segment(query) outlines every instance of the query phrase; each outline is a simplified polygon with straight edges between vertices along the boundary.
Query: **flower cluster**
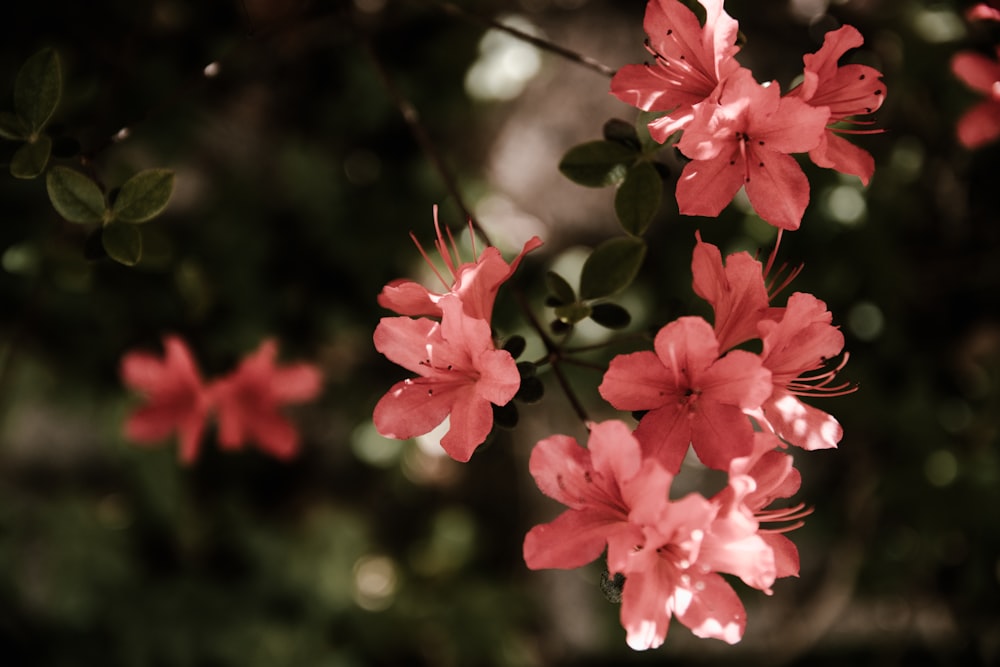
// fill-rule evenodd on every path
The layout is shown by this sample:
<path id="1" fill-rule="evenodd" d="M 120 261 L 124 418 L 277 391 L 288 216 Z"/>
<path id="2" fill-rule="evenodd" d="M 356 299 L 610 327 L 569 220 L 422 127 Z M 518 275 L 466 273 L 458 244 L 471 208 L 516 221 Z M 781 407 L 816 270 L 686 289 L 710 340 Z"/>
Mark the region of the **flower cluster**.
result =
<path id="1" fill-rule="evenodd" d="M 256 351 L 245 358 L 234 371 L 208 384 L 203 381 L 190 350 L 181 337 L 167 336 L 164 340 L 165 357 L 161 358 L 144 351 L 132 351 L 122 357 L 120 371 L 123 382 L 146 396 L 146 404 L 135 410 L 125 422 L 124 430 L 127 438 L 142 443 L 156 443 L 176 432 L 180 440 L 179 457 L 183 463 L 190 464 L 196 460 L 206 423 L 213 412 L 217 414 L 219 444 L 225 449 L 240 449 L 248 442 L 254 442 L 262 451 L 281 459 L 292 458 L 298 452 L 299 438 L 297 430 L 279 411 L 283 404 L 307 402 L 319 395 L 323 377 L 316 366 L 302 363 L 281 367 L 276 366 L 277 344 L 274 340 L 264 341 Z"/>
<path id="2" fill-rule="evenodd" d="M 493 426 L 493 405 L 502 406 L 511 401 L 520 387 L 520 374 L 511 353 L 495 347 L 490 325 L 494 303 L 500 286 L 511 277 L 525 254 L 542 244 L 536 236 L 530 239 L 512 263 L 506 263 L 497 247 L 488 246 L 473 262 L 461 263 L 454 239 L 449 235 L 451 246 L 444 240 L 435 210 L 436 247 L 451 276 L 450 282 L 434 270 L 446 290 L 442 293 L 435 293 L 410 280 L 396 280 L 385 286 L 378 298 L 378 303 L 402 316 L 382 318 L 374 333 L 375 348 L 390 360 L 419 376 L 396 383 L 376 405 L 373 418 L 377 431 L 387 437 L 406 439 L 425 434 L 449 419 L 448 431 L 440 444 L 453 459 L 467 462 L 477 447 L 485 441 Z M 417 242 L 418 247 L 433 270 L 434 265 Z"/>
<path id="3" fill-rule="evenodd" d="M 983 95 L 985 98 L 966 111 L 959 120 L 956 130 L 959 141 L 968 148 L 974 149 L 995 141 L 1000 135 L 1000 45 L 995 47 L 996 57 L 989 57 L 973 51 L 963 51 L 954 55 L 951 60 L 951 68 L 956 77 L 974 91 Z M 970 20 L 981 20 L 1000 21 L 1000 9 L 981 3 L 967 11 L 966 18 Z"/>
<path id="4" fill-rule="evenodd" d="M 624 575 L 620 614 L 630 648 L 641 650 L 658 647 L 664 642 L 672 615 L 698 636 L 738 643 L 746 626 L 746 614 L 740 599 L 721 573 L 734 575 L 750 586 L 768 593 L 776 578 L 798 574 L 797 548 L 780 533 L 791 528 L 762 528 L 762 524 L 797 519 L 803 514 L 801 506 L 778 511 L 765 509 L 774 499 L 788 497 L 797 491 L 800 481 L 788 455 L 775 450 L 774 435 L 757 433 L 751 452 L 730 462 L 728 486 L 710 499 L 694 492 L 674 501 L 667 496 L 674 476 L 657 461 L 645 457 L 640 443 L 620 420 L 593 424 L 586 450 L 568 436 L 556 435 L 540 441 L 530 457 L 529 468 L 541 491 L 570 508 L 552 522 L 533 527 L 524 540 L 524 557 L 529 568 L 574 568 L 594 560 L 606 550 L 608 572 Z"/>
<path id="5" fill-rule="evenodd" d="M 565 435 L 542 440 L 531 456 L 531 471 L 543 493 L 571 507 L 554 522 L 533 528 L 525 540 L 525 559 L 530 568 L 574 568 L 596 559 L 606 547 L 608 572 L 625 575 L 621 615 L 630 646 L 639 650 L 662 644 L 672 614 L 700 637 L 715 637 L 733 644 L 742 637 L 746 616 L 738 597 L 718 573 L 734 574 L 752 587 L 768 592 L 775 578 L 798 574 L 798 553 L 782 533 L 799 525 L 762 529 L 761 523 L 802 518 L 802 507 L 765 509 L 774 499 L 791 497 L 800 484 L 790 456 L 780 451 L 787 443 L 808 449 L 835 448 L 843 432 L 835 418 L 801 401 L 799 396 L 850 392 L 848 386 L 830 386 L 840 366 L 826 368 L 827 360 L 842 354 L 844 339 L 823 302 L 806 293 L 793 293 L 782 308 L 770 304 L 792 277 L 766 279 L 769 269 L 745 252 L 730 255 L 724 264 L 718 248 L 698 238 L 692 262 L 694 289 L 715 310 L 714 325 L 699 317 L 683 317 L 664 326 L 655 337 L 654 349 L 614 357 L 598 390 L 617 409 L 643 412 L 634 433 L 618 421 L 593 425 L 587 451 Z M 729 473 L 728 487 L 710 499 L 693 494 L 675 502 L 668 499 L 671 481 L 679 472 L 690 445 L 703 465 Z M 760 354 L 734 348 L 753 339 L 760 341 Z"/>
<path id="6" fill-rule="evenodd" d="M 725 574 L 769 595 L 776 579 L 799 575 L 799 552 L 787 536 L 812 511 L 799 504 L 771 507 L 797 493 L 801 482 L 788 446 L 809 450 L 836 448 L 843 434 L 838 420 L 802 399 L 853 392 L 836 378 L 847 359 L 843 337 L 824 301 L 804 292 L 793 292 L 782 305 L 776 300 L 800 270 L 775 267 L 776 246 L 765 263 L 745 251 L 726 256 L 697 233 L 691 264 L 694 292 L 711 306 L 713 317 L 682 316 L 660 328 L 650 348 L 612 357 L 596 390 L 615 409 L 632 412 L 638 422 L 634 429 L 621 419 L 591 422 L 558 366 L 574 353 L 567 345 L 575 323 L 596 311 L 595 302 L 625 287 L 624 277 L 605 291 L 593 287 L 597 274 L 639 272 L 619 246 L 600 246 L 582 267 L 580 295 L 558 274 L 548 274 L 549 302 L 559 317 L 548 334 L 530 312 L 529 319 L 548 352 L 531 369 L 548 364 L 591 434 L 585 447 L 569 435 L 550 435 L 534 445 L 529 469 L 542 493 L 568 506 L 554 521 L 534 526 L 525 537 L 522 551 L 528 568 L 577 568 L 604 556 L 610 589 L 620 586 L 621 618 L 629 646 L 640 651 L 662 645 L 673 616 L 698 636 L 739 642 L 746 626 L 746 610 Z M 815 164 L 858 176 L 866 185 L 875 170 L 871 156 L 842 137 L 844 123 L 877 110 L 886 95 L 879 71 L 865 65 L 838 65 L 846 50 L 862 45 L 860 33 L 848 25 L 827 34 L 820 51 L 804 56 L 803 83 L 783 96 L 776 84 L 762 85 L 736 61 L 738 24 L 724 12 L 722 0 L 699 0 L 707 15 L 703 25 L 680 0 L 650 0 L 644 21 L 655 63 L 621 68 L 611 82 L 614 95 L 645 110 L 665 112 L 648 125 L 653 138 L 661 143 L 682 130 L 677 147 L 689 159 L 676 187 L 679 210 L 690 215 L 718 215 L 742 186 L 759 215 L 783 231 L 797 228 L 809 200 L 809 184 L 793 153 L 807 153 Z M 523 388 L 513 356 L 495 345 L 489 324 L 498 290 L 540 240 L 533 238 L 510 265 L 490 246 L 472 262 L 460 263 L 454 240 L 443 236 L 435 215 L 436 245 L 451 279 L 438 274 L 445 291 L 437 294 L 410 280 L 393 281 L 382 290 L 378 303 L 400 315 L 382 319 L 374 332 L 375 349 L 418 376 L 395 384 L 375 406 L 373 421 L 380 434 L 405 440 L 449 422 L 441 444 L 455 460 L 467 462 L 492 429 L 494 406 L 504 406 Z M 712 494 L 670 498 L 673 482 L 691 456 L 727 477 L 726 485 Z M 647 248 L 634 227 L 626 226 L 628 249 Z M 615 201 L 635 194 L 622 185 Z"/>
<path id="7" fill-rule="evenodd" d="M 666 113 L 649 123 L 650 134 L 657 142 L 666 142 L 675 132 L 684 131 L 676 147 L 690 160 L 679 177 L 676 195 L 681 214 L 717 216 L 743 186 L 755 211 L 766 221 L 782 229 L 797 229 L 809 200 L 809 182 L 792 154 L 807 153 L 816 165 L 859 177 L 867 185 L 875 168 L 871 155 L 839 135 L 860 130 L 844 129 L 841 124 L 860 123 L 854 117 L 874 113 L 881 105 L 886 94 L 879 70 L 860 64 L 837 65 L 846 51 L 864 43 L 859 31 L 848 25 L 827 33 L 820 51 L 804 56 L 803 82 L 783 96 L 776 81 L 761 85 L 736 59 L 739 24 L 723 9 L 723 0 L 698 0 L 707 12 L 704 25 L 681 0 L 649 0 L 644 22 L 653 63 L 626 65 L 612 79 L 611 92 L 621 100 L 646 111 Z"/>

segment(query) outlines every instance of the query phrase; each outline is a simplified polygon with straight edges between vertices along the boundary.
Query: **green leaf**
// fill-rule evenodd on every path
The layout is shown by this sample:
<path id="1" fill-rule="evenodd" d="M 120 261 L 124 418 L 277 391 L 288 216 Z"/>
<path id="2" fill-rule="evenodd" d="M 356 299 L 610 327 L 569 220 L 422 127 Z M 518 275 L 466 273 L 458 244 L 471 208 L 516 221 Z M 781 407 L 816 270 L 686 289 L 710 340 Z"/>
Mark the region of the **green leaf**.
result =
<path id="1" fill-rule="evenodd" d="M 526 341 L 524 337 L 519 335 L 514 335 L 505 341 L 502 349 L 508 352 L 516 360 L 524 351 L 526 347 Z"/>
<path id="2" fill-rule="evenodd" d="M 52 116 L 60 101 L 62 86 L 60 62 L 54 49 L 44 49 L 31 57 L 22 65 L 16 77 L 14 89 L 14 109 L 17 114 L 27 125 L 31 134 L 41 130 Z"/>
<path id="3" fill-rule="evenodd" d="M 556 335 L 563 335 L 567 333 L 572 329 L 573 325 L 560 319 L 556 319 L 550 322 L 549 327 L 551 332 Z"/>
<path id="4" fill-rule="evenodd" d="M 603 135 L 606 140 L 618 143 L 637 152 L 641 147 L 640 141 L 635 127 L 629 122 L 616 118 L 612 118 L 605 123 L 602 129 Z"/>
<path id="5" fill-rule="evenodd" d="M 24 179 L 33 179 L 41 175 L 47 165 L 51 152 L 52 140 L 44 133 L 37 136 L 36 140 L 25 143 L 12 156 L 10 164 L 10 172 L 15 178 Z"/>
<path id="6" fill-rule="evenodd" d="M 116 220 L 133 223 L 145 222 L 161 213 L 166 206 L 173 190 L 174 174 L 170 169 L 149 169 L 137 173 L 122 185 L 112 207 L 112 214 Z"/>
<path id="7" fill-rule="evenodd" d="M 643 235 L 660 207 L 662 195 L 662 181 L 655 167 L 649 162 L 641 161 L 629 169 L 625 179 L 618 189 L 615 198 L 615 209 L 621 225 L 626 232 L 635 236 Z"/>
<path id="8" fill-rule="evenodd" d="M 566 305 L 576 302 L 576 295 L 571 285 L 560 275 L 552 271 L 547 271 L 545 278 L 546 285 L 549 292 L 557 303 L 556 305 Z"/>
<path id="9" fill-rule="evenodd" d="M 15 114 L 8 112 L 0 112 L 0 137 L 11 140 L 23 140 L 27 139 L 30 133 L 24 122 Z"/>
<path id="10" fill-rule="evenodd" d="M 589 187 L 604 187 L 618 184 L 624 179 L 627 168 L 635 162 L 638 156 L 638 152 L 619 143 L 603 140 L 581 144 L 570 149 L 559 164 L 560 171 L 573 182 Z"/>
<path id="11" fill-rule="evenodd" d="M 130 224 L 114 221 L 104 226 L 101 239 L 104 249 L 111 258 L 120 263 L 129 266 L 137 264 L 142 254 L 142 237 L 138 228 Z"/>
<path id="12" fill-rule="evenodd" d="M 555 315 L 563 322 L 569 324 L 575 324 L 589 317 L 591 313 L 591 307 L 585 303 L 578 302 L 555 308 Z"/>
<path id="13" fill-rule="evenodd" d="M 621 329 L 627 327 L 631 321 L 631 317 L 627 310 L 618 304 L 610 303 L 600 303 L 592 306 L 591 319 L 598 324 L 606 328 L 613 329 Z"/>
<path id="14" fill-rule="evenodd" d="M 608 240 L 597 247 L 585 261 L 581 275 L 581 299 L 595 299 L 612 295 L 628 287 L 636 277 L 646 254 L 646 245 L 642 238 L 635 237 L 623 237 Z"/>
<path id="15" fill-rule="evenodd" d="M 539 402 L 544 397 L 544 383 L 537 377 L 532 376 L 530 377 L 524 377 L 521 381 L 519 389 L 514 398 L 519 401 L 524 403 L 531 404 Z"/>
<path id="16" fill-rule="evenodd" d="M 516 406 L 512 401 L 502 406 L 494 404 L 492 406 L 494 424 L 498 427 L 505 429 L 512 429 L 517 426 L 519 419 L 519 414 Z"/>
<path id="17" fill-rule="evenodd" d="M 650 122 L 664 115 L 666 112 L 658 111 L 654 112 L 648 111 L 640 111 L 637 116 L 635 127 L 643 153 L 649 155 L 658 151 L 663 148 L 664 144 L 657 142 L 650 134 L 648 126 Z"/>
<path id="18" fill-rule="evenodd" d="M 90 223 L 102 221 L 105 213 L 104 197 L 99 187 L 89 177 L 75 170 L 61 166 L 55 166 L 49 170 L 46 180 L 47 189 L 51 203 L 58 213 L 68 221 L 80 223 Z"/>

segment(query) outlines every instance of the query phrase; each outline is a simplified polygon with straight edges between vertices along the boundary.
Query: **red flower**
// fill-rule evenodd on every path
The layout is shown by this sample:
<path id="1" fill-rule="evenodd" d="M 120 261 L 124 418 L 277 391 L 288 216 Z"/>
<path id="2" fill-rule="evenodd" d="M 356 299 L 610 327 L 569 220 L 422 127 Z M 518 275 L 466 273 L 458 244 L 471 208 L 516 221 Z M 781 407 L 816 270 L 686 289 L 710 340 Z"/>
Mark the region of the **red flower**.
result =
<path id="1" fill-rule="evenodd" d="M 739 50 L 735 43 L 738 35 L 738 23 L 723 10 L 723 0 L 699 0 L 707 15 L 704 27 L 690 9 L 677 0 L 649 0 L 644 19 L 644 29 L 648 36 L 647 47 L 655 59 L 653 64 L 633 64 L 622 67 L 611 80 L 611 93 L 623 101 L 646 111 L 666 111 L 670 113 L 649 123 L 650 135 L 661 144 L 673 133 L 681 129 L 691 121 L 694 107 L 713 96 L 720 82 L 739 67 L 734 57 Z"/>
<path id="2" fill-rule="evenodd" d="M 980 54 L 972 52 L 961 52 L 952 57 L 951 66 L 953 73 L 971 89 L 985 95 L 986 99 L 976 104 L 964 114 L 958 122 L 957 131 L 959 141 L 968 148 L 974 149 L 1000 138 L 1000 61 L 1000 47 L 997 47 L 997 60 L 990 59 Z"/>
<path id="3" fill-rule="evenodd" d="M 822 47 L 814 54 L 804 55 L 804 78 L 801 85 L 789 92 L 789 96 L 798 98 L 815 107 L 825 107 L 830 109 L 829 124 L 846 121 L 853 116 L 871 114 L 881 106 L 885 97 L 885 87 L 881 80 L 882 73 L 871 67 L 858 64 L 838 66 L 837 61 L 847 50 L 861 46 L 864 40 L 859 31 L 851 26 L 846 25 L 826 33 Z M 809 151 L 810 158 L 818 166 L 858 176 L 866 186 L 874 171 L 874 160 L 870 154 L 839 136 L 836 132 L 852 132 L 828 126 L 819 145 Z"/>
<path id="4" fill-rule="evenodd" d="M 752 448 L 752 428 L 742 411 L 756 409 L 771 393 L 770 372 L 763 366 L 758 355 L 736 349 L 719 359 L 719 346 L 711 326 L 700 317 L 683 317 L 663 327 L 654 340 L 655 352 L 643 351 L 614 357 L 599 388 L 600 394 L 617 409 L 637 411 L 647 410 L 635 432 L 644 449 L 645 456 L 655 458 L 670 472 L 677 473 L 690 443 L 703 464 L 711 468 L 725 470 L 733 458 L 749 454 Z"/>
<path id="5" fill-rule="evenodd" d="M 610 421 L 592 425 L 587 450 L 568 436 L 557 435 L 540 441 L 533 451 L 528 467 L 542 492 L 570 507 L 552 522 L 533 527 L 524 540 L 524 558 L 529 568 L 574 568 L 596 559 L 606 547 L 608 572 L 625 574 L 620 615 L 629 646 L 639 651 L 662 645 L 673 614 L 698 637 L 719 638 L 731 643 L 739 642 L 745 626 L 745 611 L 738 597 L 719 572 L 737 575 L 752 586 L 767 590 L 774 581 L 774 559 L 770 548 L 758 534 L 756 521 L 727 511 L 720 514 L 721 506 L 693 493 L 674 502 L 668 499 L 672 476 L 655 461 L 643 462 L 639 444 L 622 422 Z"/>
<path id="6" fill-rule="evenodd" d="M 390 360 L 421 376 L 397 383 L 380 400 L 374 410 L 374 422 L 378 432 L 387 437 L 406 439 L 427 433 L 450 417 L 450 428 L 440 444 L 452 458 L 464 462 L 469 460 L 474 450 L 485 440 L 493 425 L 492 405 L 506 405 L 520 388 L 520 378 L 515 361 L 507 351 L 496 350 L 487 321 L 469 316 L 463 309 L 463 303 L 458 296 L 447 296 L 437 301 L 442 313 L 441 323 L 426 318 L 414 319 L 403 317 L 383 318 L 374 332 L 374 347 Z"/>
<path id="7" fill-rule="evenodd" d="M 731 483 L 711 500 L 732 511 L 742 511 L 759 523 L 794 522 L 781 527 L 759 529 L 760 537 L 773 549 L 776 578 L 799 575 L 799 557 L 797 548 L 784 534 L 803 525 L 801 519 L 812 512 L 802 504 L 780 509 L 766 509 L 777 499 L 789 498 L 798 491 L 801 483 L 801 476 L 793 466 L 792 457 L 778 449 L 784 444 L 772 433 L 760 432 L 754 434 L 754 448 L 750 455 L 733 459 L 729 469 Z M 745 481 L 747 477 L 753 482 L 748 486 Z"/>
<path id="8" fill-rule="evenodd" d="M 218 409 L 220 446 L 227 449 L 239 449 L 248 441 L 253 441 L 264 451 L 278 458 L 287 459 L 298 453 L 299 435 L 296 429 L 280 412 L 281 405 L 311 401 L 321 391 L 322 375 L 316 366 L 303 363 L 282 367 L 276 367 L 277 343 L 273 340 L 266 340 L 255 352 L 244 359 L 233 373 L 213 383 L 210 390 Z"/>
<path id="9" fill-rule="evenodd" d="M 809 182 L 791 153 L 811 151 L 821 140 L 829 114 L 825 107 L 813 107 L 793 97 L 782 98 L 776 84 L 765 86 L 758 84 L 749 70 L 740 69 L 729 76 L 722 85 L 717 103 L 700 109 L 686 129 L 678 145 L 679 150 L 692 160 L 682 171 L 676 192 L 680 213 L 687 215 L 717 216 L 741 188 L 745 187 L 747 195 L 756 212 L 768 223 L 784 229 L 797 229 L 809 200 Z"/>
<path id="10" fill-rule="evenodd" d="M 190 463 L 195 460 L 210 405 L 210 400 L 190 351 L 184 341 L 175 336 L 166 336 L 164 340 L 165 357 L 161 359 L 146 352 L 130 352 L 122 357 L 120 368 L 123 383 L 146 395 L 147 403 L 133 412 L 127 420 L 124 429 L 126 437 L 137 442 L 150 443 L 166 439 L 176 430 L 180 440 L 179 456 L 182 462 Z"/>
<path id="11" fill-rule="evenodd" d="M 789 443 L 810 450 L 836 447 L 842 436 L 842 428 L 834 417 L 800 401 L 799 396 L 821 395 L 832 396 L 848 393 L 854 390 L 845 384 L 829 386 L 846 360 L 831 370 L 822 370 L 829 360 L 841 354 L 844 344 L 843 334 L 832 323 L 832 317 L 824 302 L 807 293 L 795 293 L 790 296 L 782 318 L 777 321 L 762 321 L 759 325 L 763 347 L 761 355 L 764 365 L 772 374 L 773 392 L 758 410 L 747 410 L 749 414 Z"/>
<path id="12" fill-rule="evenodd" d="M 500 286 L 511 277 L 526 253 L 542 245 L 542 241 L 537 237 L 533 237 L 524 245 L 520 254 L 508 265 L 497 248 L 487 246 L 474 262 L 460 263 L 459 253 L 449 229 L 450 250 L 441 232 L 435 205 L 434 210 L 434 220 L 437 237 L 435 245 L 453 280 L 449 283 L 437 270 L 414 236 L 414 242 L 445 288 L 445 293 L 435 293 L 412 280 L 400 279 L 391 282 L 384 287 L 377 300 L 380 305 L 401 315 L 441 317 L 440 301 L 448 294 L 458 295 L 468 316 L 490 322 L 495 299 Z M 475 255 L 475 246 L 473 241 L 473 255 Z"/>
<path id="13" fill-rule="evenodd" d="M 700 232 L 696 232 L 696 244 L 692 257 L 693 290 L 712 306 L 715 315 L 714 330 L 721 351 L 726 351 L 744 342 L 758 337 L 757 323 L 763 319 L 780 317 L 781 309 L 769 308 L 769 294 L 764 281 L 762 265 L 747 252 L 729 254 L 724 265 L 719 247 L 702 241 Z"/>
<path id="14" fill-rule="evenodd" d="M 993 6 L 997 3 L 993 2 L 991 3 L 980 3 L 968 9 L 965 14 L 965 18 L 970 21 L 975 20 L 990 20 L 1000 22 L 1000 10 Z"/>

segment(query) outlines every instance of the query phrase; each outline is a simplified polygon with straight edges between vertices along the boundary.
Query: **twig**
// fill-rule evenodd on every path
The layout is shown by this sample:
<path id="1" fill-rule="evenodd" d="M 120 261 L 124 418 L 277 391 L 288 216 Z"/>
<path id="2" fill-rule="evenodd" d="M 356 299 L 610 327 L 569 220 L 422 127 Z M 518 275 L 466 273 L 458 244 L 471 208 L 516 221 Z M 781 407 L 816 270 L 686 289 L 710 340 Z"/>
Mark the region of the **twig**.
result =
<path id="1" fill-rule="evenodd" d="M 447 190 L 458 206 L 462 213 L 487 245 L 493 245 L 485 231 L 466 205 L 459 191 L 456 180 L 441 156 L 420 119 L 419 113 L 413 105 L 403 94 L 383 64 L 370 41 L 367 38 L 364 42 L 365 48 L 383 86 L 389 94 L 418 144 L 443 182 Z"/>
<path id="2" fill-rule="evenodd" d="M 556 54 L 568 60 L 605 76 L 610 77 L 614 75 L 616 70 L 594 59 L 531 34 L 522 31 L 492 19 L 472 14 L 452 3 L 438 0 L 421 0 L 427 4 L 431 4 L 447 14 L 494 29 L 502 31 L 516 38 L 539 48 Z"/>

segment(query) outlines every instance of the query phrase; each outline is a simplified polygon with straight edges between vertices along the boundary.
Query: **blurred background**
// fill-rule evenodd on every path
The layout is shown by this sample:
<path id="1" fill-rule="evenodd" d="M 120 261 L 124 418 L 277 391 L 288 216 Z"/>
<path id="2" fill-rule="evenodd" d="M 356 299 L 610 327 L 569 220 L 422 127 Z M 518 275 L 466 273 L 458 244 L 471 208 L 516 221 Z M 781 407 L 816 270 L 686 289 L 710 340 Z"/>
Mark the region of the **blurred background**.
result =
<path id="1" fill-rule="evenodd" d="M 442 456 L 432 443 L 385 441 L 369 421 L 377 398 L 407 373 L 374 353 L 370 335 L 382 315 L 375 296 L 390 278 L 425 275 L 408 232 L 430 246 L 434 203 L 446 224 L 462 227 L 461 207 L 433 160 L 454 176 L 458 193 L 509 259 L 533 233 L 546 240 L 518 272 L 534 311 L 547 321 L 542 275 L 553 265 L 572 281 L 588 248 L 619 234 L 611 189 L 590 190 L 569 182 L 556 168 L 570 146 L 597 138 L 610 117 L 634 121 L 637 112 L 608 95 L 608 76 L 488 28 L 498 20 L 616 68 L 645 59 L 642 0 L 462 0 L 459 12 L 433 0 L 246 0 L 235 2 L 37 0 L 5 6 L 0 54 L 0 108 L 8 110 L 19 64 L 46 45 L 59 50 L 65 91 L 49 132 L 78 142 L 81 153 L 53 163 L 93 169 L 112 188 L 140 168 L 175 169 L 177 186 L 166 214 L 143 227 L 146 255 L 136 268 L 85 258 L 86 228 L 62 221 L 48 202 L 43 181 L 0 180 L 0 665 L 253 666 L 748 664 L 827 665 L 987 665 L 1000 663 L 1000 218 L 1000 147 L 966 150 L 955 141 L 955 121 L 978 98 L 951 75 L 947 61 L 960 49 L 992 54 L 1000 24 L 967 24 L 964 2 L 919 0 L 729 0 L 725 5 L 748 39 L 739 60 L 787 90 L 827 30 L 849 22 L 867 41 L 846 59 L 882 70 L 889 96 L 875 119 L 885 133 L 856 137 L 878 165 L 871 186 L 805 164 L 813 194 L 800 230 L 784 237 L 779 259 L 806 265 L 793 287 L 825 299 L 847 337 L 850 362 L 840 376 L 860 386 L 856 393 L 822 402 L 845 426 L 839 450 L 794 453 L 805 482 L 795 499 L 816 508 L 794 537 L 802 556 L 801 578 L 778 581 L 772 598 L 738 585 L 750 618 L 742 644 L 697 639 L 675 622 L 663 648 L 640 654 L 627 649 L 615 606 L 599 591 L 600 564 L 574 571 L 529 572 L 520 555 L 524 532 L 563 509 L 535 489 L 526 464 L 533 443 L 549 434 L 585 432 L 551 377 L 542 403 L 520 407 L 521 424 L 494 437 L 464 466 Z M 278 336 L 284 361 L 313 360 L 327 376 L 321 400 L 291 412 L 304 435 L 301 456 L 285 464 L 254 450 L 220 453 L 210 431 L 195 466 L 180 467 L 174 441 L 155 448 L 125 442 L 120 424 L 141 399 L 123 388 L 116 374 L 122 353 L 137 348 L 159 353 L 163 333 L 185 336 L 208 378 L 227 372 L 265 337 Z M 716 220 L 680 217 L 672 199 L 678 159 L 665 148 L 664 204 L 648 234 L 650 253 L 636 284 L 620 297 L 638 332 L 705 309 L 691 293 L 690 258 L 696 228 L 725 251 L 771 247 L 774 233 L 737 202 Z M 500 335 L 525 334 L 531 359 L 542 349 L 506 290 L 493 323 Z M 615 416 L 595 392 L 601 373 L 584 370 L 571 378 L 593 417 Z M 394 98 L 409 100 L 436 155 L 416 141 Z M 608 333 L 584 327 L 579 340 L 600 342 Z M 696 489 L 703 479 L 694 465 L 682 473 Z M 17 144 L 0 142 L 5 165 Z"/>

